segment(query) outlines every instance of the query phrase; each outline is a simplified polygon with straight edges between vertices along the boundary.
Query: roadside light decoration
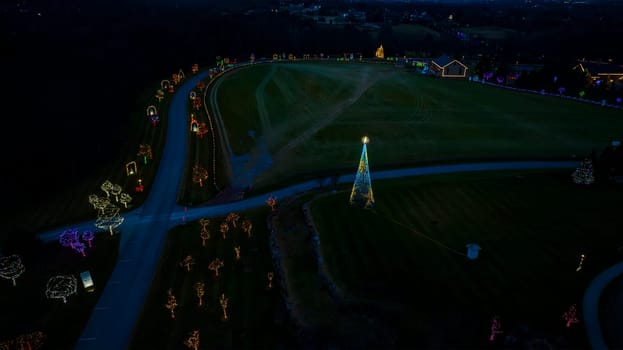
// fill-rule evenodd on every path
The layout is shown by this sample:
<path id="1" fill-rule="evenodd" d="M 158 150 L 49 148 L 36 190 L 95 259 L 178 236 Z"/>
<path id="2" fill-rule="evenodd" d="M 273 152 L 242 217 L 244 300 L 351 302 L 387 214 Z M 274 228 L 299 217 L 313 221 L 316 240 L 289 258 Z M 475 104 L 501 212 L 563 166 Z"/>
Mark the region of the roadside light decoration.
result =
<path id="1" fill-rule="evenodd" d="M 135 191 L 136 193 L 140 193 L 144 191 L 144 185 L 142 183 L 142 179 L 139 178 L 137 181 L 137 186 L 135 187 Z"/>
<path id="2" fill-rule="evenodd" d="M 199 124 L 196 132 L 197 136 L 198 134 L 201 140 L 203 136 L 203 135 L 207 133 L 209 131 L 207 126 L 205 122 L 202 122 L 200 123 Z"/>
<path id="3" fill-rule="evenodd" d="M 190 131 L 193 132 L 197 132 L 198 130 L 198 125 L 199 125 L 197 120 L 193 117 L 191 117 L 190 126 Z"/>
<path id="4" fill-rule="evenodd" d="M 172 75 L 172 85 L 178 85 L 180 81 L 180 78 L 178 74 L 174 73 Z"/>
<path id="5" fill-rule="evenodd" d="M 221 306 L 223 314 L 222 320 L 225 321 L 229 320 L 228 319 L 227 309 L 228 307 L 228 298 L 224 295 L 226 294 L 221 294 L 220 299 L 219 297 L 219 302 Z"/>
<path id="6" fill-rule="evenodd" d="M 153 155 L 151 145 L 149 144 L 140 144 L 139 146 L 139 150 L 137 153 L 137 157 L 142 157 L 145 165 L 147 163 L 148 158 L 149 160 L 153 159 Z"/>
<path id="7" fill-rule="evenodd" d="M 269 196 L 265 202 L 271 209 L 271 211 L 275 211 L 276 209 L 276 197 L 272 196 Z"/>
<path id="8" fill-rule="evenodd" d="M 111 190 L 111 192 L 115 197 L 115 201 L 118 202 L 119 202 L 119 196 L 123 190 L 121 186 L 117 184 L 113 184 L 113 186 Z"/>
<path id="9" fill-rule="evenodd" d="M 7 279 L 11 279 L 14 287 L 16 285 L 16 280 L 19 276 L 25 272 L 25 268 L 19 255 L 9 255 L 11 256 L 1 257 L 0 260 L 0 277 Z"/>
<path id="10" fill-rule="evenodd" d="M 200 98 L 196 98 L 192 100 L 193 108 L 196 110 L 198 110 L 203 106 L 202 101 Z"/>
<path id="11" fill-rule="evenodd" d="M 191 72 L 194 74 L 198 73 L 199 69 L 199 66 L 196 62 L 195 64 L 193 64 L 191 68 Z"/>
<path id="12" fill-rule="evenodd" d="M 90 272 L 87 270 L 88 271 L 81 272 L 80 275 L 81 280 L 84 288 L 87 292 L 91 293 L 95 291 L 95 286 L 92 279 Z"/>
<path id="13" fill-rule="evenodd" d="M 498 316 L 494 316 L 491 321 L 490 332 L 489 340 L 490 342 L 494 342 L 497 335 L 503 333 L 502 329 L 501 322 Z"/>
<path id="14" fill-rule="evenodd" d="M 110 202 L 109 198 L 105 197 L 100 197 L 96 195 L 93 194 L 89 196 L 89 203 L 93 204 L 94 209 L 97 209 L 99 213 L 103 212 L 104 208 L 110 204 Z"/>
<path id="15" fill-rule="evenodd" d="M 576 269 L 576 272 L 578 272 L 582 270 L 584 261 L 586 257 L 586 255 L 582 253 L 581 255 L 580 253 L 580 260 L 578 265 Z"/>
<path id="16" fill-rule="evenodd" d="M 195 100 L 197 97 L 197 95 L 195 91 L 193 90 L 191 90 L 190 94 L 189 92 L 189 97 L 191 100 Z"/>
<path id="17" fill-rule="evenodd" d="M 160 101 L 164 98 L 164 94 L 165 95 L 163 90 L 159 89 L 158 89 L 155 94 L 155 98 L 158 99 L 159 102 L 162 102 Z"/>
<path id="18" fill-rule="evenodd" d="M 204 82 L 203 81 L 199 81 L 196 86 L 199 90 L 200 92 L 204 92 L 202 91 L 204 90 L 206 86 Z"/>
<path id="19" fill-rule="evenodd" d="M 22 334 L 17 337 L 13 340 L 8 340 L 10 341 L 0 343 L 0 349 L 3 350 L 17 349 L 22 350 L 33 350 L 38 349 L 43 347 L 46 339 L 46 334 L 40 331 L 36 331 L 30 333 Z"/>
<path id="20" fill-rule="evenodd" d="M 206 245 L 206 240 L 210 239 L 210 233 L 208 229 L 206 228 L 202 228 L 200 232 L 200 236 L 202 240 L 202 246 L 205 247 Z"/>
<path id="21" fill-rule="evenodd" d="M 182 69 L 181 67 L 178 72 L 178 77 L 180 81 L 184 80 L 185 78 L 185 74 Z"/>
<path id="22" fill-rule="evenodd" d="M 566 324 L 565 324 L 567 328 L 570 328 L 573 323 L 579 323 L 579 319 L 577 317 L 577 311 L 576 304 L 572 304 L 569 308 L 564 314 L 563 312 L 563 318 L 566 322 Z"/>
<path id="23" fill-rule="evenodd" d="M 239 214 L 232 212 L 233 213 L 230 213 L 226 216 L 225 221 L 229 224 L 230 224 L 235 228 L 237 227 L 237 223 L 240 218 Z"/>
<path id="24" fill-rule="evenodd" d="M 240 246 L 236 246 L 234 248 L 234 252 L 235 256 L 234 257 L 236 261 L 240 260 L 240 250 L 241 250 Z"/>
<path id="25" fill-rule="evenodd" d="M 184 345 L 189 348 L 193 350 L 199 350 L 200 341 L 199 334 L 199 330 L 195 330 L 189 333 L 189 337 L 184 341 Z"/>
<path id="26" fill-rule="evenodd" d="M 89 230 L 82 232 L 81 239 L 86 242 L 87 242 L 89 248 L 92 248 L 92 243 L 90 243 L 94 240 L 95 236 L 94 232 Z"/>
<path id="27" fill-rule="evenodd" d="M 146 112 L 147 116 L 150 116 L 157 115 L 157 108 L 153 105 L 151 105 L 146 108 Z"/>
<path id="28" fill-rule="evenodd" d="M 273 272 L 268 272 L 267 275 L 268 282 L 267 289 L 272 289 L 273 286 L 272 283 L 274 275 Z"/>
<path id="29" fill-rule="evenodd" d="M 198 298 L 198 304 L 199 308 L 203 303 L 202 299 L 205 293 L 205 286 L 203 282 L 196 282 L 194 285 L 194 289 Z"/>
<path id="30" fill-rule="evenodd" d="M 106 193 L 107 198 L 109 198 L 110 194 L 110 190 L 112 189 L 113 185 L 109 180 L 105 180 L 100 187 L 103 192 Z"/>
<path id="31" fill-rule="evenodd" d="M 95 222 L 95 227 L 102 229 L 108 229 L 112 237 L 114 233 L 113 229 L 120 225 L 124 222 L 124 218 L 119 215 L 119 208 L 109 203 L 102 211 L 98 216 L 97 220 Z"/>
<path id="32" fill-rule="evenodd" d="M 153 115 L 149 117 L 149 119 L 152 125 L 155 126 L 159 123 L 159 116 L 157 115 Z"/>
<path id="33" fill-rule="evenodd" d="M 191 255 L 187 255 L 180 263 L 180 267 L 181 266 L 185 267 L 187 271 L 191 271 L 191 265 L 195 264 L 195 262 L 192 256 Z"/>
<path id="34" fill-rule="evenodd" d="M 171 85 L 170 81 L 165 79 L 161 81 L 161 89 L 164 90 L 168 90 Z"/>
<path id="35" fill-rule="evenodd" d="M 76 294 L 77 288 L 77 282 L 76 278 L 72 275 L 58 275 L 50 278 L 46 285 L 46 297 L 52 299 L 62 299 L 65 304 L 67 302 L 67 298 L 71 295 Z"/>
<path id="36" fill-rule="evenodd" d="M 135 175 L 137 172 L 137 165 L 135 161 L 132 161 L 125 164 L 126 171 L 126 175 L 128 176 Z"/>
<path id="37" fill-rule="evenodd" d="M 248 220 L 243 220 L 241 224 L 241 229 L 242 227 L 243 232 L 247 233 L 249 239 L 250 238 L 251 238 L 252 227 L 252 223 L 251 221 L 247 219 Z"/>
<path id="38" fill-rule="evenodd" d="M 211 270 L 215 271 L 215 277 L 218 277 L 219 275 L 219 269 L 220 269 L 224 266 L 224 262 L 218 258 L 217 258 L 211 262 L 208 267 Z"/>
<path id="39" fill-rule="evenodd" d="M 224 240 L 227 238 L 227 234 L 229 230 L 229 226 L 226 222 L 222 222 L 220 226 L 220 231 Z"/>
<path id="40" fill-rule="evenodd" d="M 175 309 L 177 306 L 176 297 L 172 294 L 172 290 L 170 287 L 167 292 L 167 303 L 165 304 L 165 308 L 167 308 L 170 312 L 171 318 L 175 320 Z"/>
<path id="41" fill-rule="evenodd" d="M 194 167 L 193 165 L 192 176 L 192 180 L 194 183 L 198 183 L 201 188 L 203 185 L 203 181 L 205 181 L 208 177 L 208 171 L 200 165 L 195 165 Z"/>

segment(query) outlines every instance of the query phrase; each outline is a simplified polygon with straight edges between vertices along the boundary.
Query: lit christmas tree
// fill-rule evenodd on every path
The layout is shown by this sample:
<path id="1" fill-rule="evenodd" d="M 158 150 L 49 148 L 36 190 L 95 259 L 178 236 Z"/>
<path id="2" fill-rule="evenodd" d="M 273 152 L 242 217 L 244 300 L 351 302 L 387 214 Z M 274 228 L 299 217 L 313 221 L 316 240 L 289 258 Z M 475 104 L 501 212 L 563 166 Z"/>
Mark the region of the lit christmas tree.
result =
<path id="1" fill-rule="evenodd" d="M 349 203 L 351 205 L 360 207 L 365 209 L 374 207 L 375 203 L 372 189 L 369 168 L 368 164 L 367 145 L 369 138 L 364 136 L 362 139 L 363 147 L 358 169 L 351 193 Z"/>
<path id="2" fill-rule="evenodd" d="M 593 167 L 591 159 L 587 157 L 584 159 L 579 168 L 576 169 L 572 174 L 572 178 L 574 183 L 579 184 L 589 185 L 594 183 L 595 179 L 593 173 Z"/>

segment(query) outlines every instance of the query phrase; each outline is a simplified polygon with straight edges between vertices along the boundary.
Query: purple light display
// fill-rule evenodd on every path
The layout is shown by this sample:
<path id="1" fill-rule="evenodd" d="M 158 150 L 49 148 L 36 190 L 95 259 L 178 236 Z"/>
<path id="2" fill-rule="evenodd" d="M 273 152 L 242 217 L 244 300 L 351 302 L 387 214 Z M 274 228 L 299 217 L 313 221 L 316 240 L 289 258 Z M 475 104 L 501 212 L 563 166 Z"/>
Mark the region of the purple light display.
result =
<path id="1" fill-rule="evenodd" d="M 81 237 L 83 241 L 87 242 L 89 248 L 92 248 L 92 243 L 91 243 L 95 236 L 93 231 L 84 231 Z"/>

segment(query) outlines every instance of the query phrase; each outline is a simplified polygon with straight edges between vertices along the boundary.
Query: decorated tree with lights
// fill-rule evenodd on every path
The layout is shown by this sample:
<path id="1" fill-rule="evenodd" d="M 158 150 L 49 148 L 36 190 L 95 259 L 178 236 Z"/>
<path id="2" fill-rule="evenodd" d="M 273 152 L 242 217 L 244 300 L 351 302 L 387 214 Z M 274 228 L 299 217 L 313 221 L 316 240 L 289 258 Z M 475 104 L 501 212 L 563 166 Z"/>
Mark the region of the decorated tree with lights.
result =
<path id="1" fill-rule="evenodd" d="M 67 301 L 67 297 L 71 295 L 76 294 L 77 288 L 77 282 L 76 278 L 72 275 L 58 275 L 50 278 L 46 285 L 46 297 L 52 299 L 62 299 L 65 304 Z"/>
<path id="2" fill-rule="evenodd" d="M 94 240 L 95 236 L 94 232 L 89 230 L 82 232 L 81 239 L 86 242 L 87 242 L 89 248 L 92 248 L 92 243 L 90 243 Z"/>
<path id="3" fill-rule="evenodd" d="M 102 229 L 108 229 L 112 237 L 114 233 L 113 229 L 119 226 L 123 223 L 124 219 L 123 217 L 119 215 L 119 208 L 113 205 L 107 205 L 104 209 L 98 216 L 97 220 L 95 222 L 95 227 Z"/>
<path id="4" fill-rule="evenodd" d="M 249 239 L 250 237 L 251 239 L 252 231 L 252 223 L 251 221 L 247 219 L 248 220 L 243 220 L 241 224 L 241 229 L 242 227 L 243 232 L 247 233 Z"/>
<path id="5" fill-rule="evenodd" d="M 218 258 L 217 258 L 211 262 L 208 267 L 211 270 L 215 271 L 215 277 L 218 277 L 219 275 L 219 269 L 220 269 L 224 266 L 224 262 Z"/>
<path id="6" fill-rule="evenodd" d="M 196 133 L 200 138 L 201 139 L 204 137 L 202 136 L 206 134 L 210 131 L 209 130 L 205 122 L 202 122 L 198 124 L 197 128 Z"/>
<path id="7" fill-rule="evenodd" d="M 85 252 L 86 246 L 83 242 L 77 241 L 73 246 L 72 248 L 82 254 L 83 257 L 87 257 L 86 256 Z"/>
<path id="8" fill-rule="evenodd" d="M 144 165 L 145 164 L 147 164 L 147 159 L 151 160 L 153 157 L 151 145 L 147 144 L 140 144 L 139 146 L 139 150 L 137 153 L 137 157 L 139 157 L 143 158 Z"/>
<path id="9" fill-rule="evenodd" d="M 205 293 L 205 286 L 203 282 L 196 282 L 194 285 L 194 289 L 198 298 L 198 304 L 199 308 L 203 303 L 202 299 Z"/>
<path id="10" fill-rule="evenodd" d="M 24 334 L 17 337 L 14 342 L 17 346 L 17 349 L 22 350 L 33 350 L 41 348 L 44 344 L 46 336 L 43 332 L 38 331 Z"/>
<path id="11" fill-rule="evenodd" d="M 228 318 L 227 310 L 228 306 L 228 300 L 229 300 L 225 295 L 224 293 L 220 295 L 219 302 L 221 306 L 223 314 L 222 320 L 227 322 Z"/>
<path id="12" fill-rule="evenodd" d="M 569 307 L 569 310 L 564 313 L 563 314 L 563 318 L 566 322 L 565 324 L 567 328 L 570 328 L 572 324 L 577 323 L 579 323 L 579 320 L 577 316 L 577 309 L 575 304 L 574 304 Z"/>
<path id="13" fill-rule="evenodd" d="M 127 208 L 129 203 L 132 201 L 132 198 L 128 193 L 122 192 L 119 197 L 119 201 L 124 205 L 124 208 Z"/>
<path id="14" fill-rule="evenodd" d="M 234 249 L 234 256 L 235 260 L 240 260 L 240 253 L 241 249 L 240 246 L 235 246 Z"/>
<path id="15" fill-rule="evenodd" d="M 109 198 L 105 197 L 98 197 L 93 200 L 92 204 L 96 210 L 97 209 L 101 214 L 105 208 L 110 205 L 111 205 L 110 202 Z"/>
<path id="16" fill-rule="evenodd" d="M 227 222 L 222 222 L 220 226 L 220 231 L 222 234 L 223 239 L 224 239 L 228 238 L 226 236 L 229 230 L 229 224 L 228 226 Z"/>
<path id="17" fill-rule="evenodd" d="M 202 228 L 203 229 L 207 229 L 210 223 L 210 220 L 207 218 L 202 218 L 198 221 Z"/>
<path id="18" fill-rule="evenodd" d="M 193 264 L 195 264 L 194 258 L 190 255 L 188 255 L 180 262 L 180 266 L 186 267 L 187 271 L 190 271 Z"/>
<path id="19" fill-rule="evenodd" d="M 59 242 L 62 246 L 67 247 L 74 249 L 74 245 L 79 242 L 79 235 L 78 230 L 74 229 L 68 229 L 63 232 L 59 237 Z"/>
<path id="20" fill-rule="evenodd" d="M 19 276 L 25 272 L 25 268 L 19 255 L 9 255 L 11 256 L 1 257 L 0 260 L 0 277 L 7 279 L 11 279 L 14 287 L 16 285 L 16 280 Z"/>
<path id="21" fill-rule="evenodd" d="M 206 240 L 210 239 L 210 233 L 208 229 L 202 227 L 200 234 L 200 236 L 202 240 L 202 245 L 204 248 L 206 244 Z"/>
<path id="22" fill-rule="evenodd" d="M 588 156 L 582 162 L 579 168 L 576 169 L 572 174 L 573 183 L 587 185 L 593 184 L 595 180 L 593 172 L 593 168 L 592 161 Z"/>
<path id="23" fill-rule="evenodd" d="M 115 197 L 115 201 L 118 202 L 119 202 L 119 196 L 122 191 L 123 190 L 121 186 L 117 184 L 113 184 L 113 185 L 110 191 Z"/>
<path id="24" fill-rule="evenodd" d="M 235 228 L 237 227 L 237 223 L 240 218 L 239 214 L 232 212 L 227 215 L 225 221 L 229 224 L 230 224 Z"/>
<path id="25" fill-rule="evenodd" d="M 184 341 L 184 345 L 193 350 L 198 350 L 199 348 L 200 341 L 199 336 L 199 330 L 195 330 L 189 333 L 189 337 Z"/>
<path id="26" fill-rule="evenodd" d="M 194 183 L 198 183 L 201 188 L 203 185 L 203 181 L 205 181 L 208 177 L 208 171 L 200 165 L 196 165 L 193 167 L 192 174 L 192 180 Z"/>
<path id="27" fill-rule="evenodd" d="M 106 193 L 108 199 L 110 196 L 110 191 L 112 190 L 113 186 L 113 185 L 109 180 L 105 180 L 100 187 L 104 193 Z"/>
<path id="28" fill-rule="evenodd" d="M 97 201 L 99 200 L 99 196 L 98 196 L 95 194 L 90 194 L 88 198 L 89 203 L 93 206 L 94 209 L 98 209 L 96 205 Z"/>
<path id="29" fill-rule="evenodd" d="M 367 209 L 374 207 L 375 203 L 372 188 L 368 163 L 367 145 L 369 142 L 369 137 L 363 137 L 362 140 L 363 146 L 359 164 L 355 179 L 350 196 L 349 203 L 351 206 L 355 206 Z"/>
<path id="30" fill-rule="evenodd" d="M 269 196 L 265 202 L 271 209 L 271 211 L 275 211 L 276 209 L 276 197 L 272 196 Z"/>
<path id="31" fill-rule="evenodd" d="M 170 312 L 171 318 L 175 320 L 175 309 L 177 306 L 176 298 L 172 293 L 172 289 L 170 288 L 167 292 L 167 303 L 165 304 L 165 308 L 167 308 Z"/>

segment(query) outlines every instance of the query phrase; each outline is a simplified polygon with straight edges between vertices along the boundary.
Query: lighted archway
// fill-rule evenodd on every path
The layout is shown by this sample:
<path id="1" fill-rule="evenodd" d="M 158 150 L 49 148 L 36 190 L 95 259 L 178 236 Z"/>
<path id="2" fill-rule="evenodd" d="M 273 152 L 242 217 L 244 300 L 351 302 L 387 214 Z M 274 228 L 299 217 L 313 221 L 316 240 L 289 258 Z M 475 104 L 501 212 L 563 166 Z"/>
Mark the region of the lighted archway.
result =
<path id="1" fill-rule="evenodd" d="M 171 85 L 171 84 L 169 80 L 166 79 L 161 81 L 161 88 L 164 90 L 168 90 Z"/>
<path id="2" fill-rule="evenodd" d="M 152 116 L 157 115 L 157 108 L 155 106 L 151 105 L 147 107 L 146 112 L 147 116 L 151 117 Z"/>

